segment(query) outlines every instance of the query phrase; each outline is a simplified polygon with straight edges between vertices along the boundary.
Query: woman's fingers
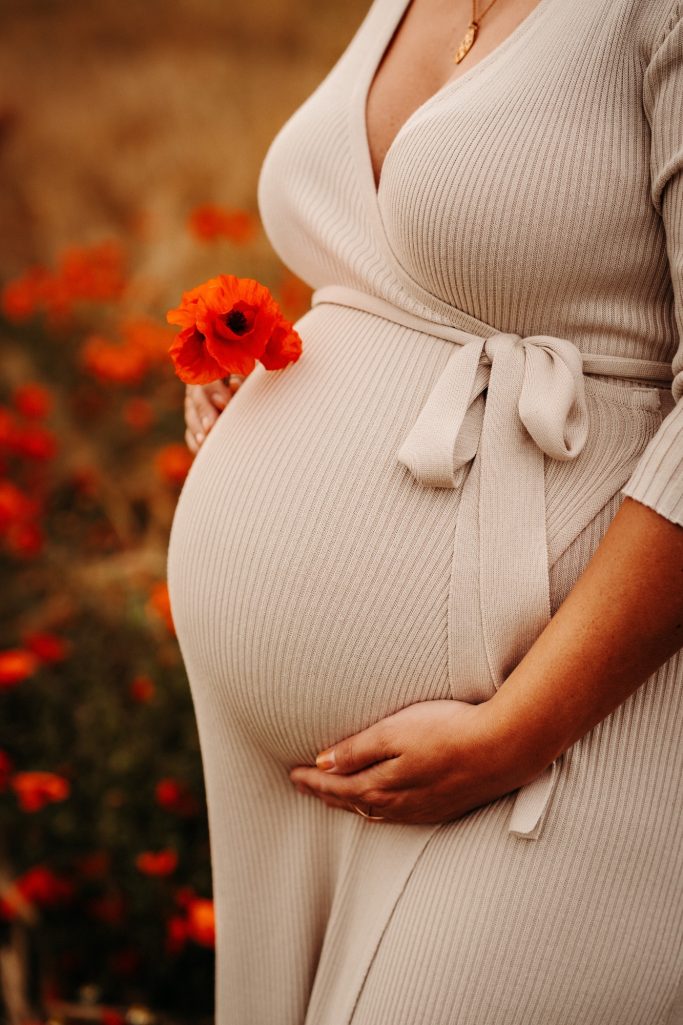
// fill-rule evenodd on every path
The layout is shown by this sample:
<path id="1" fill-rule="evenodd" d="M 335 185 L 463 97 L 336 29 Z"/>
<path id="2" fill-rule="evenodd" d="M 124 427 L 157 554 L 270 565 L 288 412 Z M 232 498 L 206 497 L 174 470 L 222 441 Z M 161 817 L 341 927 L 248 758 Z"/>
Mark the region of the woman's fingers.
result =
<path id="1" fill-rule="evenodd" d="M 223 379 L 230 392 L 230 397 L 234 394 L 245 380 L 245 375 L 232 374 Z"/>
<path id="2" fill-rule="evenodd" d="M 195 412 L 200 425 L 200 431 L 206 435 L 213 425 L 218 415 L 216 408 L 209 398 L 208 385 L 200 385 L 198 386 L 190 386 L 192 389 L 190 396 L 191 401 L 194 406 Z"/>
<path id="3" fill-rule="evenodd" d="M 320 753 L 316 760 L 317 767 L 328 772 L 348 774 L 354 773 L 386 759 L 397 753 L 391 747 L 388 735 L 388 730 L 384 722 L 379 722 L 356 734 L 337 743 L 332 747 Z"/>
<path id="4" fill-rule="evenodd" d="M 290 779 L 295 786 L 302 785 L 310 790 L 315 796 L 335 799 L 347 805 L 351 802 L 357 802 L 364 806 L 385 807 L 394 797 L 394 788 L 391 777 L 392 771 L 385 766 L 373 766 L 354 775 L 330 774 L 311 767 L 296 767 L 290 774 Z"/>
<path id="5" fill-rule="evenodd" d="M 196 455 L 199 449 L 199 444 L 196 439 L 195 436 L 188 427 L 185 432 L 184 439 L 188 447 L 193 454 Z"/>
<path id="6" fill-rule="evenodd" d="M 217 419 L 218 414 L 217 407 L 221 401 L 226 405 L 230 397 L 229 389 L 220 381 L 205 385 L 187 385 L 185 397 L 185 420 L 187 429 L 194 439 L 197 449 L 192 447 L 186 437 L 187 444 L 195 452 L 201 444 Z M 218 400 L 215 404 L 211 396 L 216 396 Z"/>
<path id="7" fill-rule="evenodd" d="M 203 387 L 206 393 L 210 402 L 217 408 L 221 410 L 225 408 L 233 393 L 229 385 L 221 379 Z"/>
<path id="8" fill-rule="evenodd" d="M 226 406 L 246 378 L 242 375 L 234 374 L 203 385 L 186 385 L 184 410 L 186 426 L 185 441 L 192 452 L 196 453 L 216 421 L 219 414 Z"/>

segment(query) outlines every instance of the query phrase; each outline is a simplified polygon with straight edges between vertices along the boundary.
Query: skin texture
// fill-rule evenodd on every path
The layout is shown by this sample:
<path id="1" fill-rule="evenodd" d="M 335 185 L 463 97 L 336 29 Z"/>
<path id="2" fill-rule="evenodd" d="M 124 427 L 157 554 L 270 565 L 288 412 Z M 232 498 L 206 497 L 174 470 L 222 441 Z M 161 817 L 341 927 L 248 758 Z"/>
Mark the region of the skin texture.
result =
<path id="1" fill-rule="evenodd" d="M 454 81 L 491 52 L 516 28 L 537 5 L 538 0 L 492 0 L 477 0 L 476 9 L 481 20 L 476 39 L 471 49 L 458 65 L 454 63 L 452 57 L 468 27 L 472 11 L 471 0 L 412 0 L 397 31 L 378 68 L 368 96 L 366 115 L 368 142 L 377 186 L 384 158 L 399 128 L 417 108 L 447 82 Z"/>

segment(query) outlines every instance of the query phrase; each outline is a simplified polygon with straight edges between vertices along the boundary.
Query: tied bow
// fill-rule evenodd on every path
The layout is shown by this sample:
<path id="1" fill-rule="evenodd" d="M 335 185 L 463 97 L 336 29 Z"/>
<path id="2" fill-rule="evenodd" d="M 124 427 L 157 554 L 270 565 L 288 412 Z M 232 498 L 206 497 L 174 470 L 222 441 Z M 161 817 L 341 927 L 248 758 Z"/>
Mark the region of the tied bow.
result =
<path id="1" fill-rule="evenodd" d="M 499 687 L 550 621 L 549 570 L 546 528 L 544 456 L 560 460 L 576 459 L 586 443 L 589 423 L 581 353 L 569 340 L 545 335 L 523 337 L 510 333 L 497 333 L 485 339 L 473 335 L 471 341 L 455 347 L 418 418 L 398 451 L 398 458 L 422 485 L 461 489 L 454 544 L 448 614 L 449 671 L 463 700 L 480 700 L 482 691 Z M 539 835 L 540 823 L 558 775 L 555 762 L 536 779 L 519 790 L 509 830 L 532 839 Z"/>
<path id="2" fill-rule="evenodd" d="M 566 339 L 543 335 L 523 338 L 519 335 L 498 333 L 486 339 L 479 338 L 455 348 L 412 429 L 399 450 L 398 457 L 420 482 L 428 486 L 457 488 L 462 482 L 461 469 L 474 458 L 482 432 L 485 405 L 482 393 L 488 387 L 499 415 L 488 414 L 489 430 L 492 420 L 519 419 L 539 449 L 556 460 L 574 459 L 583 448 L 588 434 L 588 424 L 581 352 Z"/>

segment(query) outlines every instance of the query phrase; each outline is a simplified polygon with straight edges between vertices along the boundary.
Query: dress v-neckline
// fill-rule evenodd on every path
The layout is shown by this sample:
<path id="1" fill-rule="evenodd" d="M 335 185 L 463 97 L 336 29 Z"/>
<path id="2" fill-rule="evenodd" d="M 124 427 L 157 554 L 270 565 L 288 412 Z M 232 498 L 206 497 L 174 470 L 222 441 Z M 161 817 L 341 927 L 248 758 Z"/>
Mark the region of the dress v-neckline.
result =
<path id="1" fill-rule="evenodd" d="M 454 310 L 446 302 L 429 292 L 409 275 L 396 256 L 386 232 L 380 204 L 384 175 L 380 174 L 379 186 L 375 184 L 367 132 L 366 108 L 368 95 L 380 63 L 412 0 L 375 0 L 367 16 L 368 20 L 364 27 L 370 38 L 367 59 L 359 68 L 355 85 L 348 101 L 348 123 L 352 161 L 355 166 L 359 198 L 365 209 L 365 215 L 372 229 L 378 250 L 411 301 L 419 304 L 423 316 L 429 310 L 437 323 L 453 324 Z M 539 0 L 536 6 L 498 46 L 456 79 L 446 83 L 409 115 L 396 134 L 384 157 L 383 166 L 404 135 L 430 107 L 447 94 L 453 94 L 486 69 L 534 26 L 545 11 L 556 0 Z M 462 313 L 470 327 L 461 322 L 462 328 L 471 330 L 470 318 Z M 386 26 L 381 23 L 386 17 Z"/>
<path id="2" fill-rule="evenodd" d="M 364 167 L 362 176 L 369 180 L 369 187 L 374 206 L 377 206 L 381 190 L 384 165 L 400 139 L 425 110 L 445 95 L 453 93 L 492 63 L 535 24 L 542 11 L 551 4 L 554 0 L 538 0 L 537 4 L 512 31 L 492 50 L 462 74 L 446 82 L 414 110 L 403 123 L 395 135 L 384 156 L 377 186 L 375 182 L 367 129 L 367 105 L 369 94 L 382 61 L 407 13 L 412 0 L 392 0 L 395 4 L 395 16 L 388 19 L 386 32 L 378 34 L 377 47 L 372 47 L 365 70 L 360 76 L 352 113 L 356 122 L 360 122 L 361 147 Z"/>

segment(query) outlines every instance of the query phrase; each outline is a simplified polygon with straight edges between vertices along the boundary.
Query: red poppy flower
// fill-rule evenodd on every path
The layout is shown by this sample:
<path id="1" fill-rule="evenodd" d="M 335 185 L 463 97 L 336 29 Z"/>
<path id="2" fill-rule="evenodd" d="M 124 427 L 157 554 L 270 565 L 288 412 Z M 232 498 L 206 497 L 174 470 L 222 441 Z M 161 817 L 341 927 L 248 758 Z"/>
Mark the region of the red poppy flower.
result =
<path id="1" fill-rule="evenodd" d="M 215 916 L 213 900 L 205 898 L 198 898 L 189 905 L 187 910 L 188 916 L 187 920 L 188 934 L 193 941 L 204 946 L 213 947 L 215 943 Z"/>
<path id="2" fill-rule="evenodd" d="M 277 304 L 268 289 L 253 279 L 236 277 L 232 275 L 221 275 L 184 294 L 180 306 L 168 312 L 166 320 L 182 329 L 169 351 L 177 374 L 186 383 L 207 383 L 232 373 L 247 376 L 254 368 L 257 358 L 269 369 L 278 369 L 298 358 L 301 352 L 301 341 L 289 322 L 284 319 Z"/>
<path id="3" fill-rule="evenodd" d="M 175 629 L 173 621 L 168 590 L 168 586 L 166 581 L 160 581 L 152 586 L 146 608 L 147 607 L 154 617 L 162 619 L 171 634 L 175 634 Z"/>
<path id="4" fill-rule="evenodd" d="M 69 643 L 59 636 L 55 634 L 43 631 L 32 631 L 24 635 L 23 640 L 24 646 L 44 662 L 50 663 L 59 662 L 66 658 L 70 649 Z"/>
<path id="5" fill-rule="evenodd" d="M 22 558 L 27 557 L 32 557 L 42 552 L 44 547 L 44 538 L 42 529 L 37 523 L 25 522 L 11 525 L 5 539 L 5 547 L 12 554 Z"/>
<path id="6" fill-rule="evenodd" d="M 103 1007 L 101 1011 L 101 1019 L 102 1025 L 125 1025 L 126 1019 L 125 1015 L 116 1009 L 115 1008 Z"/>
<path id="7" fill-rule="evenodd" d="M 58 447 L 56 437 L 50 430 L 38 424 L 30 426 L 21 426 L 17 428 L 12 443 L 12 448 L 15 453 L 21 456 L 37 460 L 48 460 L 55 456 Z"/>
<path id="8" fill-rule="evenodd" d="M 39 906 L 50 906 L 69 899 L 73 895 L 74 887 L 71 881 L 57 875 L 48 867 L 41 865 L 36 865 L 25 872 L 17 882 L 17 887 L 26 899 Z"/>
<path id="9" fill-rule="evenodd" d="M 155 414 L 153 406 L 146 398 L 139 396 L 134 396 L 123 404 L 122 409 L 122 418 L 127 425 L 137 431 L 144 432 L 151 426 L 155 418 Z"/>
<path id="10" fill-rule="evenodd" d="M 149 365 L 147 356 L 141 347 L 127 342 L 122 344 L 112 343 L 98 335 L 91 335 L 85 340 L 80 354 L 83 367 L 89 373 L 105 382 L 126 385 L 138 384 L 144 377 Z"/>
<path id="11" fill-rule="evenodd" d="M 36 514 L 38 510 L 37 503 L 27 494 L 9 480 L 0 479 L 0 531 L 6 530 L 11 525 L 25 521 Z"/>
<path id="12" fill-rule="evenodd" d="M 158 450 L 155 456 L 155 468 L 163 480 L 174 485 L 182 484 L 193 461 L 193 457 L 186 445 L 178 443 L 169 443 Z"/>
<path id="13" fill-rule="evenodd" d="M 149 851 L 141 852 L 136 858 L 136 865 L 139 871 L 146 875 L 155 876 L 165 876 L 170 874 L 176 869 L 178 862 L 178 856 L 176 851 L 172 849 L 166 849 L 158 852 Z"/>
<path id="14" fill-rule="evenodd" d="M 55 773 L 38 771 L 32 772 L 27 771 L 14 774 L 11 784 L 16 793 L 23 811 L 39 811 L 46 803 L 64 800 L 69 795 L 70 789 L 69 781 Z"/>
<path id="15" fill-rule="evenodd" d="M 12 400 L 17 410 L 27 418 L 41 419 L 48 414 L 52 406 L 52 394 L 47 388 L 37 382 L 29 381 L 15 388 L 12 394 Z"/>
<path id="16" fill-rule="evenodd" d="M 178 953 L 183 949 L 186 944 L 188 933 L 186 920 L 182 916 L 174 915 L 169 918 L 166 923 L 166 952 L 172 955 Z"/>
<path id="17" fill-rule="evenodd" d="M 250 241 L 255 235 L 258 225 L 256 218 L 249 212 L 245 210 L 224 207 L 214 204 L 207 203 L 195 208 L 191 213 L 188 220 L 188 228 L 194 236 L 203 241 L 213 241 L 219 238 L 225 238 L 236 244 L 243 245 Z"/>
<path id="18" fill-rule="evenodd" d="M 35 654 L 22 648 L 13 648 L 0 651 L 0 689 L 12 687 L 34 674 L 38 669 L 39 661 Z"/>
<path id="19" fill-rule="evenodd" d="M 230 368 L 232 372 L 247 375 L 254 367 L 256 358 L 261 356 L 278 320 L 278 309 L 268 289 L 252 279 L 239 279 L 230 275 L 222 275 L 215 284 L 205 290 L 203 301 L 198 310 L 197 326 L 205 336 L 207 349 L 216 361 Z"/>
<path id="20" fill-rule="evenodd" d="M 275 327 L 260 360 L 268 370 L 282 369 L 289 363 L 297 360 L 302 350 L 300 335 L 293 328 L 292 324 L 282 319 Z"/>
<path id="21" fill-rule="evenodd" d="M 0 791 L 5 790 L 7 786 L 8 779 L 13 771 L 13 763 L 9 755 L 4 750 L 0 750 Z"/>
<path id="22" fill-rule="evenodd" d="M 136 702 L 142 704 L 150 702 L 153 698 L 155 693 L 155 686 L 153 681 L 147 674 L 139 674 L 129 683 L 129 692 L 132 699 Z"/>

